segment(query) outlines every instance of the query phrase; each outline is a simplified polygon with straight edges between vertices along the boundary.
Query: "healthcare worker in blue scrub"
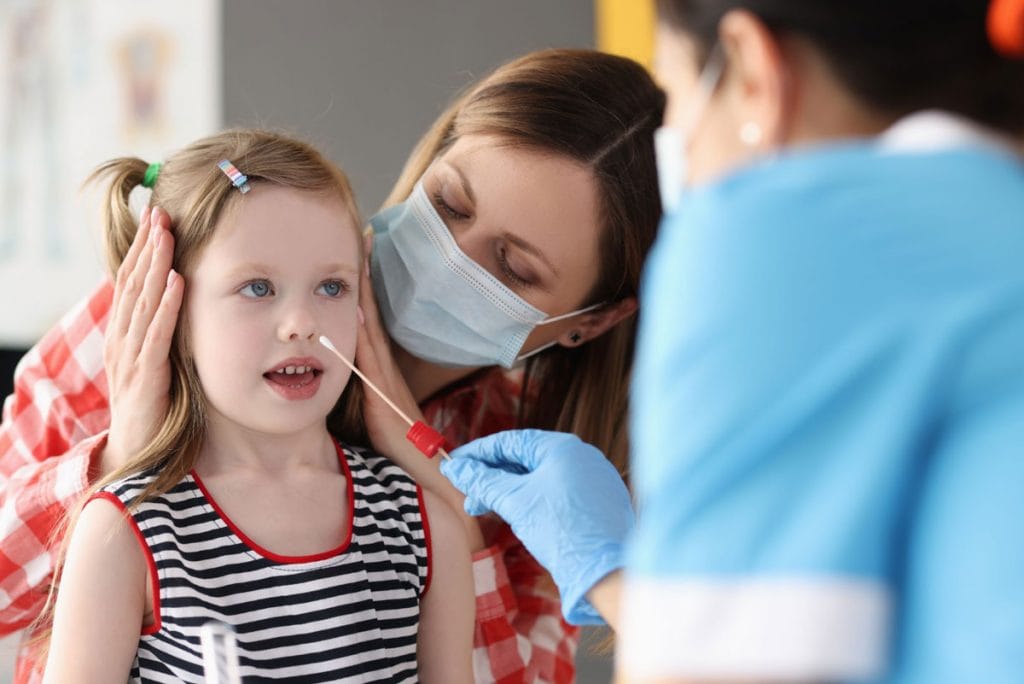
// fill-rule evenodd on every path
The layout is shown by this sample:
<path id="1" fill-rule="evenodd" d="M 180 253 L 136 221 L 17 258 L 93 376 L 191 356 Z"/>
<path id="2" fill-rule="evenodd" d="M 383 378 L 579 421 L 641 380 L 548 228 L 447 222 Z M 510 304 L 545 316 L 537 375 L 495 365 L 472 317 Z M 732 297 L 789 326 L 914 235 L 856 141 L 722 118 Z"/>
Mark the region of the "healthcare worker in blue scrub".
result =
<path id="1" fill-rule="evenodd" d="M 668 212 L 646 271 L 634 382 L 632 479 L 639 512 L 636 521 L 623 482 L 595 449 L 568 435 L 536 431 L 505 432 L 463 447 L 442 470 L 467 495 L 466 510 L 499 513 L 554 576 L 571 620 L 609 622 L 618 632 L 617 670 L 622 682 L 859 681 L 911 684 L 1024 682 L 1024 158 L 1024 0 L 660 0 L 656 70 L 670 97 L 665 130 L 658 133 L 659 169 Z"/>

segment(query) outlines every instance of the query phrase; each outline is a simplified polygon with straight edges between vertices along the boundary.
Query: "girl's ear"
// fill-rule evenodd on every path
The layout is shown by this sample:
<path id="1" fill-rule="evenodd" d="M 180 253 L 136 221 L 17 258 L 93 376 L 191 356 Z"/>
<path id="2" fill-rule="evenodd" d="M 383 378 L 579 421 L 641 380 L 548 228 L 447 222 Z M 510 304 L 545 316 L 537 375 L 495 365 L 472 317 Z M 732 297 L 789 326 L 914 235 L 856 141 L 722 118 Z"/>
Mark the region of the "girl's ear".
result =
<path id="1" fill-rule="evenodd" d="M 624 320 L 635 314 L 638 308 L 638 303 L 636 297 L 628 297 L 618 301 L 604 306 L 597 310 L 583 314 L 579 317 L 579 321 L 558 338 L 558 343 L 565 347 L 577 347 L 603 334 Z"/>
<path id="2" fill-rule="evenodd" d="M 736 120 L 742 123 L 738 134 L 749 148 L 766 150 L 778 147 L 785 141 L 794 111 L 792 89 L 784 50 L 779 40 L 757 16 L 745 10 L 732 10 L 723 17 L 719 25 L 719 38 L 728 59 L 723 84 L 734 109 Z"/>

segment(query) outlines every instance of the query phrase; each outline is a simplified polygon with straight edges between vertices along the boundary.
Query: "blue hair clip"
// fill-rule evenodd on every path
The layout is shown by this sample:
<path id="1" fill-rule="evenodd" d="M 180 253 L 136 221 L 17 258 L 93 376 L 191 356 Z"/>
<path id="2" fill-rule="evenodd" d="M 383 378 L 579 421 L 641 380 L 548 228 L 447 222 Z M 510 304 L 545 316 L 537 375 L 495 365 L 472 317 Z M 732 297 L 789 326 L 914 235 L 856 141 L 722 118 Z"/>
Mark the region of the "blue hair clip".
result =
<path id="1" fill-rule="evenodd" d="M 219 168 L 228 176 L 234 186 L 240 190 L 240 192 L 244 194 L 250 191 L 251 187 L 248 183 L 248 178 L 238 170 L 230 160 L 224 159 L 218 163 Z"/>

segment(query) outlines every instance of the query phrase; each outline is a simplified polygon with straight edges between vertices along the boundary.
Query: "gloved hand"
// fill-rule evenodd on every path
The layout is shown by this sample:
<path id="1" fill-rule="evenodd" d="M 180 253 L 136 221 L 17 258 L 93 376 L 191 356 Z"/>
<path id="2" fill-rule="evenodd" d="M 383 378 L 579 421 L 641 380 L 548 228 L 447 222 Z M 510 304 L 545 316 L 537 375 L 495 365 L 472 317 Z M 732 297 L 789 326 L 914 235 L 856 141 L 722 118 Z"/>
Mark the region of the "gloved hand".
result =
<path id="1" fill-rule="evenodd" d="M 538 430 L 513 430 L 478 439 L 453 451 L 451 460 L 442 464 L 441 471 L 466 496 L 465 509 L 471 516 L 493 511 L 505 520 L 530 552 L 551 574 L 561 594 L 563 616 L 574 624 L 599 624 L 603 621 L 584 596 L 604 576 L 622 566 L 623 543 L 634 525 L 634 515 L 629 494 L 620 475 L 600 451 L 571 434 Z"/>

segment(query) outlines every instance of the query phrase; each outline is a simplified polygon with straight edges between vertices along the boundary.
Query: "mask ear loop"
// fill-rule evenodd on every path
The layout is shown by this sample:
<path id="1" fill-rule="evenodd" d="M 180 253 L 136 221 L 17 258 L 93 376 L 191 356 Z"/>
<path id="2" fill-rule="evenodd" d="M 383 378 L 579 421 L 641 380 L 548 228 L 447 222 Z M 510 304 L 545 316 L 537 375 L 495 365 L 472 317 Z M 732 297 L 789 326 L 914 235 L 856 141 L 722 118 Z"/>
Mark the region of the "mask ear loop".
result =
<path id="1" fill-rule="evenodd" d="M 663 211 L 667 214 L 674 213 L 678 206 L 680 196 L 688 180 L 688 168 L 685 161 L 693 133 L 705 111 L 724 72 L 725 56 L 720 44 L 716 40 L 700 73 L 693 98 L 688 103 L 684 119 L 679 126 L 662 125 L 654 133 L 654 142 L 656 158 L 658 162 L 658 182 Z"/>
<path id="2" fill-rule="evenodd" d="M 680 127 L 684 141 L 690 141 L 692 136 L 715 92 L 724 72 L 726 61 L 724 51 L 720 43 L 716 41 L 698 78 L 696 89 L 696 95 L 689 105 L 688 115 Z"/>
<path id="3" fill-rule="evenodd" d="M 539 322 L 535 325 L 541 325 L 556 322 L 597 309 L 605 305 L 605 302 L 599 302 L 586 307 L 549 318 Z M 531 351 L 516 357 L 515 362 L 517 364 L 556 345 L 558 340 L 552 340 Z M 578 336 L 578 332 L 573 333 Z"/>
<path id="4" fill-rule="evenodd" d="M 597 309 L 605 305 L 605 302 L 599 302 L 589 306 L 545 319 L 535 324 L 538 325 L 542 325 L 556 322 Z"/>
<path id="5" fill-rule="evenodd" d="M 540 346 L 526 353 L 516 357 L 515 364 L 519 364 L 529 358 L 549 349 L 557 344 L 557 340 L 553 340 Z"/>

